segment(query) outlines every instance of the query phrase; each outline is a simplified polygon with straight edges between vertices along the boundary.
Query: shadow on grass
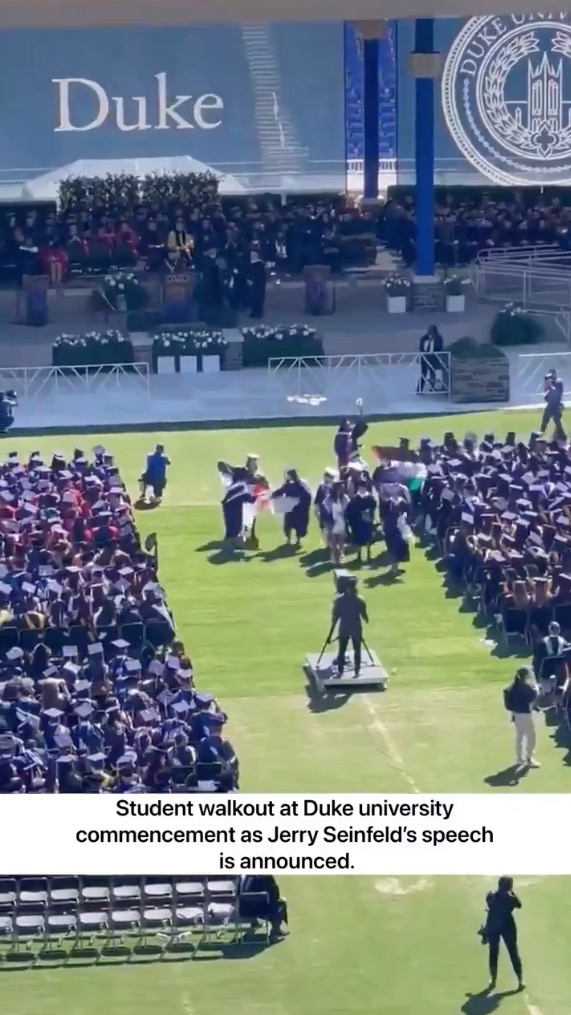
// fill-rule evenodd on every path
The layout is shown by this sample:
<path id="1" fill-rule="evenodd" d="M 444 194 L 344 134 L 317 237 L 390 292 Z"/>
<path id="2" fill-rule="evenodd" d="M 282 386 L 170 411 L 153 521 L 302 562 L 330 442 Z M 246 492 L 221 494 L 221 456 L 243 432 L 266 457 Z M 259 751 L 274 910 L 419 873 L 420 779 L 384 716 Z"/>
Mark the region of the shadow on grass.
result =
<path id="1" fill-rule="evenodd" d="M 483 781 L 489 786 L 495 788 L 504 788 L 517 786 L 529 773 L 530 769 L 527 767 L 521 767 L 516 765 L 512 765 L 498 772 L 486 777 Z"/>
<path id="2" fill-rule="evenodd" d="M 220 941 L 202 942 L 198 945 L 190 942 L 171 942 L 165 947 L 149 944 L 137 944 L 132 947 L 119 945 L 103 947 L 99 949 L 86 947 L 52 949 L 35 952 L 29 950 L 14 952 L 6 951 L 0 958 L 0 974 L 37 971 L 123 966 L 139 966 L 157 963 L 168 964 L 225 959 L 241 960 L 254 958 L 280 942 L 281 938 L 271 942 L 265 938 L 260 939 L 254 931 L 245 935 L 241 942 L 226 942 Z"/>
<path id="3" fill-rule="evenodd" d="M 485 989 L 475 994 L 468 994 L 467 999 L 460 1010 L 464 1015 L 493 1015 L 498 1009 L 504 999 L 520 993 L 518 989 L 507 991 L 498 992 L 494 990 Z"/>
<path id="4" fill-rule="evenodd" d="M 263 551 L 258 554 L 259 558 L 265 563 L 272 563 L 276 561 L 294 558 L 297 556 L 298 551 L 295 546 L 287 543 L 284 543 L 271 550 Z"/>
<path id="5" fill-rule="evenodd" d="M 133 504 L 134 509 L 138 511 L 149 511 L 156 510 L 160 506 L 162 502 L 161 500 L 153 501 L 148 501 L 144 499 L 140 498 Z"/>

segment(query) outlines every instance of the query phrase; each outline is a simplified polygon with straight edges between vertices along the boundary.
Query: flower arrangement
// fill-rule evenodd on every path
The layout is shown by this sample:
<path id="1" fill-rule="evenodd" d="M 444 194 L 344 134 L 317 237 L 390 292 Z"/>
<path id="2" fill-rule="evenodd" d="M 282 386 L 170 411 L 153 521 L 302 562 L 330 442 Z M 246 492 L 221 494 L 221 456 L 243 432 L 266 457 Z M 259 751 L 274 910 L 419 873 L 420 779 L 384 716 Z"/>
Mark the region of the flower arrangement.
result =
<path id="1" fill-rule="evenodd" d="M 137 276 L 132 272 L 118 271 L 105 276 L 103 283 L 103 293 L 106 300 L 113 309 L 131 312 L 144 309 L 148 302 L 148 292 L 141 284 Z"/>
<path id="2" fill-rule="evenodd" d="M 228 344 L 222 332 L 217 331 L 199 330 L 194 330 L 171 332 L 162 332 L 156 335 L 153 342 L 153 354 L 158 355 L 178 356 L 191 355 L 220 355 Z"/>
<path id="3" fill-rule="evenodd" d="M 446 296 L 450 296 L 454 297 L 464 295 L 464 287 L 469 284 L 469 279 L 462 279 L 458 276 L 452 275 L 446 277 L 443 282 Z"/>
<path id="4" fill-rule="evenodd" d="M 243 365 L 247 367 L 266 365 L 271 358 L 310 357 L 323 355 L 323 344 L 315 328 L 304 324 L 293 324 L 288 326 L 282 325 L 273 326 L 263 325 L 242 328 L 241 332 L 244 340 L 243 353 Z"/>
<path id="5" fill-rule="evenodd" d="M 388 297 L 406 297 L 410 294 L 412 283 L 408 277 L 396 274 L 394 274 L 387 277 L 384 281 L 384 287 Z"/>
<path id="6" fill-rule="evenodd" d="M 530 345 L 539 343 L 543 339 L 544 331 L 542 324 L 526 310 L 510 301 L 497 314 L 491 329 L 491 343 L 497 346 Z"/>
<path id="7" fill-rule="evenodd" d="M 63 333 L 55 339 L 52 349 L 52 366 L 93 366 L 127 364 L 134 362 L 134 351 L 131 341 L 119 331 L 109 329 L 102 332 L 94 331 L 83 334 Z"/>
<path id="8" fill-rule="evenodd" d="M 291 338 L 306 339 L 314 339 L 317 333 L 316 329 L 304 324 L 293 324 L 290 326 L 278 326 L 274 327 L 263 325 L 255 327 L 246 327 L 242 329 L 242 335 L 246 338 L 251 338 L 256 341 L 261 342 L 270 340 L 279 342 L 287 340 Z"/>

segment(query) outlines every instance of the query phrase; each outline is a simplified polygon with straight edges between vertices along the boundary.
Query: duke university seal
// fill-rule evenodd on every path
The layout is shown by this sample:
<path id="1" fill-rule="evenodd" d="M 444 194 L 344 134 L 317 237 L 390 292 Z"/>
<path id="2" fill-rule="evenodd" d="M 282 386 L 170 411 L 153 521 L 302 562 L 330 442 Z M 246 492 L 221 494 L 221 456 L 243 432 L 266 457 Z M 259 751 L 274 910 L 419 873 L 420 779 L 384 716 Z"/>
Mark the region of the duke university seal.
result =
<path id="1" fill-rule="evenodd" d="M 442 81 L 442 103 L 445 120 L 455 142 L 465 157 L 481 174 L 499 184 L 561 185 L 571 183 L 571 14 L 545 14 L 474 17 L 467 22 L 456 37 L 446 59 Z"/>

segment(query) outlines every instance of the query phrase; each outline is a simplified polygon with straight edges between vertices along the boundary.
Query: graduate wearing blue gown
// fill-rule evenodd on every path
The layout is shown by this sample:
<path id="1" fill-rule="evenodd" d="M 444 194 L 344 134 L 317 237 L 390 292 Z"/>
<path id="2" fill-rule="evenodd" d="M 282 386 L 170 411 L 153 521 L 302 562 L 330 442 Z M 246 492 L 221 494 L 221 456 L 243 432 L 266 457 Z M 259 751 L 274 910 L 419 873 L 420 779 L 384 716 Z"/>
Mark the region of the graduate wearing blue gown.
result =
<path id="1" fill-rule="evenodd" d="M 312 493 L 308 484 L 298 476 L 297 471 L 293 468 L 286 471 L 284 484 L 272 494 L 272 500 L 276 501 L 282 498 L 288 498 L 298 502 L 283 514 L 283 529 L 287 542 L 291 542 L 292 535 L 295 534 L 297 546 L 299 547 L 301 540 L 307 535 L 312 498 Z"/>

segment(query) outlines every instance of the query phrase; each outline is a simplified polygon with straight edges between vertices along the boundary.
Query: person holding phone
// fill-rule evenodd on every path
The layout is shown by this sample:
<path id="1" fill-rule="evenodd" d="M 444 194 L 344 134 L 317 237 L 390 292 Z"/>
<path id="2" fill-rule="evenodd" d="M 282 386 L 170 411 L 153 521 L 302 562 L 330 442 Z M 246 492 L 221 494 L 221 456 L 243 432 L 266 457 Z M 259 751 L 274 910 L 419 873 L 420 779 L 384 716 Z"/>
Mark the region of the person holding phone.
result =
<path id="1" fill-rule="evenodd" d="M 518 981 L 518 990 L 524 989 L 522 962 L 519 952 L 517 937 L 517 928 L 514 917 L 514 911 L 522 908 L 522 904 L 513 891 L 513 877 L 504 876 L 499 878 L 497 890 L 486 895 L 486 921 L 479 931 L 483 943 L 488 946 L 488 952 L 490 979 L 489 990 L 494 989 L 496 985 L 498 968 L 500 942 L 504 941 L 513 969 Z"/>

